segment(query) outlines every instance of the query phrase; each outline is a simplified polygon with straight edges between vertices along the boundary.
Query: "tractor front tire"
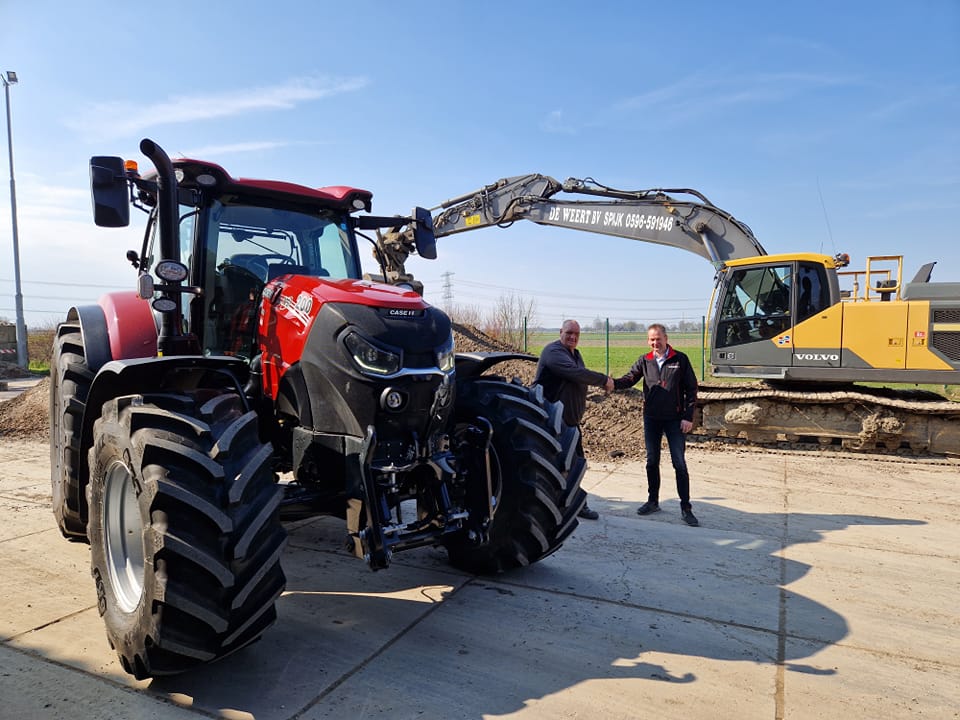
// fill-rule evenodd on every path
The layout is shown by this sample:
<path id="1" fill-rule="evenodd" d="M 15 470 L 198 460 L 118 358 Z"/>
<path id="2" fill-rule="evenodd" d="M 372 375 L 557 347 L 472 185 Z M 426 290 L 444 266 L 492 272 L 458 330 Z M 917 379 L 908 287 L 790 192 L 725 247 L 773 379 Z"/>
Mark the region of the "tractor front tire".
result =
<path id="1" fill-rule="evenodd" d="M 88 367 L 79 324 L 63 323 L 57 329 L 53 345 L 50 370 L 49 418 L 50 424 L 50 455 L 52 510 L 61 533 L 70 540 L 86 541 L 85 507 L 80 506 L 84 496 L 79 475 L 79 457 L 81 424 L 85 408 L 85 402 L 94 374 Z"/>
<path id="2" fill-rule="evenodd" d="M 490 462 L 496 507 L 485 544 L 476 544 L 460 533 L 445 542 L 451 565 L 476 574 L 492 574 L 537 562 L 557 550 L 578 525 L 577 513 L 584 503 L 585 496 L 580 486 L 587 463 L 576 452 L 579 431 L 561 423 L 562 406 L 545 400 L 540 386 L 526 387 L 518 383 L 483 377 L 458 385 L 456 413 L 459 428 L 473 425 L 478 417 L 485 418 L 492 426 Z"/>
<path id="3" fill-rule="evenodd" d="M 90 451 L 89 520 L 92 572 L 108 638 L 126 671 L 139 679 L 177 673 L 230 654 L 257 639 L 276 619 L 275 602 L 286 584 L 279 560 L 287 538 L 278 518 L 281 493 L 271 469 L 272 446 L 259 442 L 256 414 L 245 412 L 241 397 L 234 391 L 200 390 L 189 393 L 125 396 L 106 403 L 94 429 L 94 444 Z"/>

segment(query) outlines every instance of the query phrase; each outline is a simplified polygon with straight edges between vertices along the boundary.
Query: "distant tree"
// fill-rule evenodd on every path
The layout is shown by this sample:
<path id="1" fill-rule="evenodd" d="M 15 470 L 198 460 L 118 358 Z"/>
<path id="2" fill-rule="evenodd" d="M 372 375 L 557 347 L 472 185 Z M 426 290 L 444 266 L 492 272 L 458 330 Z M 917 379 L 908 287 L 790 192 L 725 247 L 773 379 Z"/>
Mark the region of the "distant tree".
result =
<path id="1" fill-rule="evenodd" d="M 701 327 L 701 321 L 681 321 L 677 324 L 676 329 L 681 332 L 696 332 L 700 331 Z"/>
<path id="2" fill-rule="evenodd" d="M 497 301 L 487 320 L 484 331 L 488 334 L 521 350 L 524 346 L 524 327 L 528 328 L 536 324 L 536 300 L 532 298 L 525 298 L 512 292 L 500 296 Z"/>
<path id="3" fill-rule="evenodd" d="M 453 304 L 450 309 L 448 314 L 453 322 L 463 325 L 472 326 L 480 329 L 485 323 L 483 311 L 478 307 L 469 305 Z"/>

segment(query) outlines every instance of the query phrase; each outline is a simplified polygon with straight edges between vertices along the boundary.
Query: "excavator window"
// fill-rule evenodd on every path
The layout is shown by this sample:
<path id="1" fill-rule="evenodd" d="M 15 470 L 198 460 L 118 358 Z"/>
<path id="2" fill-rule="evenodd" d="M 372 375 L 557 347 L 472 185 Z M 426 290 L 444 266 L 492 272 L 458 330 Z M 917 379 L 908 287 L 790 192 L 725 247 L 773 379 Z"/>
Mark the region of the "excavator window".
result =
<path id="1" fill-rule="evenodd" d="M 769 339 L 787 330 L 791 325 L 791 303 L 792 269 L 790 265 L 782 265 L 734 270 L 729 277 L 721 304 L 717 341 L 717 348 Z"/>
<path id="2" fill-rule="evenodd" d="M 797 309 L 797 323 L 801 322 L 826 309 L 830 305 L 829 288 L 824 268 L 820 265 L 801 263 L 797 272 L 799 291 Z"/>

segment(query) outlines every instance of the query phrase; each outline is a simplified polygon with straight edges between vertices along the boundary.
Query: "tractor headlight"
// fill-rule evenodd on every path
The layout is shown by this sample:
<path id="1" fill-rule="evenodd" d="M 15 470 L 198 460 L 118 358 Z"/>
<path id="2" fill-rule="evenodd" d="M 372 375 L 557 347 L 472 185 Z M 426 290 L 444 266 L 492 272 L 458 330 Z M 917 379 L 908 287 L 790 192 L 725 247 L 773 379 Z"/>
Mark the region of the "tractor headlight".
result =
<path id="1" fill-rule="evenodd" d="M 344 338 L 344 343 L 358 366 L 363 371 L 380 375 L 388 375 L 398 372 L 400 368 L 400 357 L 395 353 L 377 347 L 355 332 L 350 332 Z"/>
<path id="2" fill-rule="evenodd" d="M 437 355 L 437 365 L 440 370 L 444 372 L 449 372 L 454 368 L 455 362 L 454 343 L 452 335 L 447 343 L 438 350 Z"/>

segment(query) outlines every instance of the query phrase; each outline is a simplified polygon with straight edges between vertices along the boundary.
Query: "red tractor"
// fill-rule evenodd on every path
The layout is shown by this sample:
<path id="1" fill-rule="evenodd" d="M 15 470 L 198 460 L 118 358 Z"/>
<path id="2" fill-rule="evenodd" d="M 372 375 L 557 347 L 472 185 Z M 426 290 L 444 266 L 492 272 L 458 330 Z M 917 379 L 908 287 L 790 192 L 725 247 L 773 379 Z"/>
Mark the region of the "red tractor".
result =
<path id="1" fill-rule="evenodd" d="M 149 213 L 142 248 L 126 254 L 138 274 L 137 291 L 105 294 L 96 305 L 73 307 L 56 333 L 51 372 L 51 473 L 54 516 L 66 538 L 89 541 L 100 612 L 124 669 L 139 678 L 179 672 L 215 660 L 257 639 L 276 618 L 276 602 L 286 585 L 281 563 L 286 534 L 281 521 L 326 514 L 345 518 L 349 548 L 375 569 L 386 568 L 395 552 L 428 545 L 445 547 L 452 565 L 471 572 L 490 573 L 533 563 L 554 552 L 573 531 L 585 497 L 580 485 L 586 463 L 576 452 L 578 431 L 561 423 L 561 406 L 546 401 L 539 386 L 527 387 L 486 372 L 511 354 L 455 355 L 450 319 L 411 289 L 363 279 L 356 238 L 371 240 L 385 277 L 389 277 L 386 247 L 362 232 L 412 230 L 420 255 L 436 256 L 431 217 L 419 207 L 412 217 L 372 217 L 370 192 L 347 187 L 310 188 L 292 183 L 233 178 L 219 165 L 187 159 L 171 160 L 157 144 L 145 139 L 139 147 L 157 169 L 143 176 L 119 157 L 93 157 L 90 166 L 95 222 L 104 227 L 127 226 L 130 205 Z"/>

